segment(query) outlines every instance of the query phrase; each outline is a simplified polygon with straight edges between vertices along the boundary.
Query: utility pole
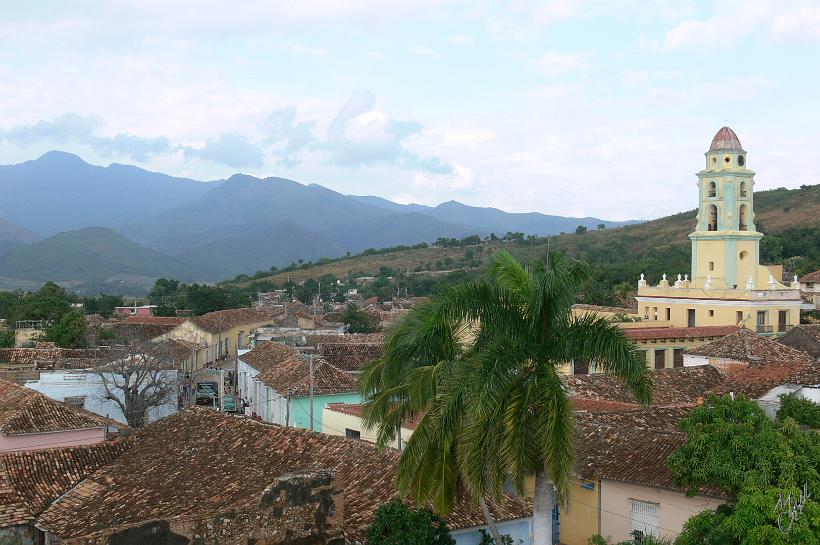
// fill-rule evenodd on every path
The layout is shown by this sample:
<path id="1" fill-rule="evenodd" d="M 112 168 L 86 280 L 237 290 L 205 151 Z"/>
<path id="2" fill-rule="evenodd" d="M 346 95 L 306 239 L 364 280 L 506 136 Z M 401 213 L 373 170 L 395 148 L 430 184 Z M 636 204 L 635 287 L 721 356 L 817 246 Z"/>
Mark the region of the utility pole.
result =
<path id="1" fill-rule="evenodd" d="M 309 353 L 309 372 L 310 384 L 309 388 L 310 408 L 310 430 L 314 432 L 314 355 Z"/>

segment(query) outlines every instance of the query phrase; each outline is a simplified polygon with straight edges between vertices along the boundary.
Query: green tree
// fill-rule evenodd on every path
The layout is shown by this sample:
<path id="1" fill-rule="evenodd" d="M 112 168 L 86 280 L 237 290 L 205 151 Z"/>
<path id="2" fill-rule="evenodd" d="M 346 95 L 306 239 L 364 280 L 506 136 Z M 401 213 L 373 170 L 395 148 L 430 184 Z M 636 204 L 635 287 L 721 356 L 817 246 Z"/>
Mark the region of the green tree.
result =
<path id="1" fill-rule="evenodd" d="M 412 509 L 406 506 L 399 500 L 394 500 L 378 507 L 374 521 L 368 529 L 367 538 L 368 545 L 455 545 L 455 540 L 451 537 L 445 521 L 428 509 Z"/>
<path id="2" fill-rule="evenodd" d="M 346 308 L 342 315 L 342 322 L 347 325 L 348 331 L 350 333 L 373 333 L 376 329 L 371 325 L 371 321 L 369 316 L 366 312 L 359 310 L 356 304 L 350 303 Z"/>
<path id="3" fill-rule="evenodd" d="M 62 316 L 60 320 L 46 330 L 45 340 L 54 342 L 59 346 L 65 348 L 85 348 L 87 345 L 87 325 L 84 317 L 80 312 L 74 311 L 70 311 Z"/>
<path id="4" fill-rule="evenodd" d="M 606 229 L 606 225 L 604 223 L 600 223 L 596 225 L 598 230 L 602 230 Z"/>
<path id="5" fill-rule="evenodd" d="M 534 532 L 536 545 L 551 544 L 551 517 L 554 484 L 559 502 L 567 503 L 574 455 L 572 410 L 557 369 L 574 358 L 595 360 L 604 371 L 617 375 L 643 403 L 650 399 L 650 386 L 643 358 L 616 325 L 592 315 L 574 317 L 571 312 L 577 290 L 588 279 L 588 266 L 552 251 L 546 260 L 525 268 L 507 252 L 499 252 L 491 263 L 488 276 L 477 281 L 453 286 L 431 301 L 410 311 L 387 337 L 384 356 L 367 367 L 360 378 L 365 400 L 364 422 L 377 429 L 380 444 L 391 444 L 403 420 L 424 413 L 399 462 L 398 489 L 419 504 L 429 502 L 444 516 L 452 509 L 461 480 L 474 497 L 499 499 L 509 479 L 520 494 L 528 476 L 535 475 Z"/>
<path id="6" fill-rule="evenodd" d="M 715 544 L 726 545 L 817 545 L 820 541 L 820 505 L 816 501 L 820 488 L 820 434 L 802 431 L 793 419 L 787 418 L 782 422 L 771 422 L 755 403 L 743 398 L 732 400 L 726 397 L 711 397 L 705 406 L 695 409 L 682 423 L 689 440 L 667 460 L 678 484 L 688 487 L 688 495 L 695 495 L 704 487 L 723 490 L 729 501 L 722 507 L 702 512 L 689 519 L 675 545 Z M 810 497 L 786 534 L 778 528 L 778 499 L 790 495 L 796 499 L 805 483 Z"/>
<path id="7" fill-rule="evenodd" d="M 15 335 L 13 331 L 7 330 L 0 330 L 0 348 L 13 348 L 15 345 Z"/>
<path id="8" fill-rule="evenodd" d="M 582 234 L 587 232 L 587 227 L 582 225 L 578 225 L 575 230 L 575 233 L 578 234 Z"/>
<path id="9" fill-rule="evenodd" d="M 777 413 L 778 419 L 782 421 L 788 418 L 792 418 L 799 424 L 807 426 L 816 429 L 820 429 L 820 404 L 815 403 L 808 399 L 800 398 L 790 394 L 780 396 L 780 407 Z"/>

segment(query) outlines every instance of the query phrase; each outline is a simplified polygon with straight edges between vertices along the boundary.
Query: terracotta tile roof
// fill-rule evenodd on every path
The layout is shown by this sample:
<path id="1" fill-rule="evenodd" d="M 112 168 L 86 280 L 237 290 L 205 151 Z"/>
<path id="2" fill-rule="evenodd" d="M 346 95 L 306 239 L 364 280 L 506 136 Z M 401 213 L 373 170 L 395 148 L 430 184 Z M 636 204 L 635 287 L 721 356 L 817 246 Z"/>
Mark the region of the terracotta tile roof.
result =
<path id="1" fill-rule="evenodd" d="M 330 403 L 326 408 L 332 411 L 353 416 L 361 417 L 363 413 L 363 404 L 335 403 Z M 402 428 L 410 430 L 415 430 L 424 415 L 419 413 L 415 418 L 406 420 L 402 424 Z"/>
<path id="2" fill-rule="evenodd" d="M 812 358 L 795 361 L 768 362 L 754 365 L 732 371 L 724 381 L 713 389 L 713 393 L 724 394 L 733 393 L 737 395 L 743 395 L 751 399 L 758 399 L 774 388 L 784 384 L 815 385 L 820 384 L 820 364 Z"/>
<path id="3" fill-rule="evenodd" d="M 808 273 L 799 278 L 799 283 L 813 283 L 820 282 L 820 268 L 818 270 Z"/>
<path id="4" fill-rule="evenodd" d="M 94 313 L 94 314 L 85 315 L 85 319 L 88 324 L 101 324 L 107 322 L 107 319 L 99 314 Z"/>
<path id="5" fill-rule="evenodd" d="M 337 343 L 328 342 L 319 344 L 319 352 L 323 358 L 336 367 L 345 371 L 358 371 L 366 364 L 384 355 L 384 346 L 383 342 L 370 343 L 363 342 L 355 343 L 346 342 Z"/>
<path id="6" fill-rule="evenodd" d="M 296 357 L 299 353 L 297 349 L 277 342 L 269 341 L 257 342 L 254 349 L 239 357 L 239 359 L 261 372 L 271 370 L 281 363 L 289 359 Z"/>
<path id="7" fill-rule="evenodd" d="M 741 144 L 735 132 L 727 126 L 723 126 L 714 136 L 710 146 L 710 151 L 725 149 L 738 150 L 742 150 Z"/>
<path id="8" fill-rule="evenodd" d="M 305 335 L 306 346 L 314 346 L 321 347 L 322 344 L 329 343 L 340 344 L 338 343 L 351 344 L 383 344 L 385 338 L 383 333 L 372 333 L 370 334 L 351 334 L 339 335 L 317 334 L 309 334 Z"/>
<path id="9" fill-rule="evenodd" d="M 652 405 L 677 405 L 694 403 L 724 380 L 724 374 L 714 366 L 704 365 L 702 366 L 661 369 L 651 372 L 649 376 L 653 386 Z M 635 398 L 625 385 L 613 376 L 602 374 L 592 374 L 588 375 L 567 375 L 561 377 L 571 398 L 609 402 L 636 403 Z"/>
<path id="10" fill-rule="evenodd" d="M 792 331 L 799 332 L 803 333 L 809 337 L 819 342 L 820 342 L 820 324 L 800 324 L 794 326 L 787 334 L 777 340 L 781 342 L 783 338 L 791 334 Z"/>
<path id="11" fill-rule="evenodd" d="M 187 318 L 173 317 L 145 316 L 128 316 L 121 323 L 130 324 L 138 324 L 161 325 L 169 325 L 176 326 L 185 322 Z"/>
<path id="12" fill-rule="evenodd" d="M 752 364 L 771 362 L 797 361 L 810 358 L 807 354 L 772 340 L 763 337 L 747 329 L 740 329 L 735 332 L 722 338 L 707 344 L 687 351 L 687 354 L 745 362 Z"/>
<path id="13" fill-rule="evenodd" d="M 620 401 L 614 401 L 577 397 L 571 397 L 570 400 L 572 407 L 575 411 L 582 411 L 594 413 L 611 412 L 619 411 L 629 409 L 637 409 L 641 406 L 636 403 Z"/>
<path id="14" fill-rule="evenodd" d="M 7 453 L 0 456 L 0 528 L 31 523 L 54 501 L 99 468 L 116 459 L 127 447 L 127 442 L 118 440 L 88 446 Z"/>
<path id="15" fill-rule="evenodd" d="M 105 355 L 108 347 L 90 349 L 40 348 L 0 348 L 0 363 L 12 366 L 34 366 L 39 369 L 68 368 L 66 369 L 88 368 L 96 366 Z"/>
<path id="16" fill-rule="evenodd" d="M 713 337 L 722 337 L 733 333 L 737 331 L 739 327 L 733 326 L 703 326 L 701 327 L 652 327 L 624 328 L 624 332 L 629 339 L 636 340 L 667 339 L 679 338 L 686 339 Z"/>
<path id="17" fill-rule="evenodd" d="M 111 424 L 109 420 L 87 411 L 75 408 L 54 400 L 40 393 L 20 385 L 4 380 L 0 380 L 0 433 L 7 435 L 17 435 L 97 428 Z"/>
<path id="18" fill-rule="evenodd" d="M 581 303 L 572 305 L 572 309 L 581 310 L 587 310 L 592 311 L 605 312 L 617 314 L 634 314 L 637 312 L 637 308 L 612 307 L 608 306 L 603 306 L 587 304 L 579 304 Z"/>
<path id="19" fill-rule="evenodd" d="M 289 394 L 295 397 L 304 397 L 309 395 L 310 376 L 308 358 L 304 356 L 296 356 L 285 360 L 262 372 L 256 378 L 283 395 Z M 314 395 L 329 395 L 358 392 L 358 386 L 355 378 L 341 370 L 336 368 L 321 358 L 315 358 L 314 363 Z"/>
<path id="20" fill-rule="evenodd" d="M 363 539 L 378 507 L 395 496 L 395 480 L 399 453 L 391 449 L 380 450 L 370 443 L 293 428 L 286 428 L 197 408 L 193 408 L 160 420 L 134 434 L 131 447 L 112 463 L 96 472 L 48 508 L 37 523 L 62 539 L 82 537 L 97 531 L 153 520 L 163 520 L 179 516 L 198 517 L 231 509 L 239 510 L 255 508 L 264 489 L 281 475 L 298 471 L 330 470 L 343 499 L 343 525 L 346 542 Z M 526 501 L 505 497 L 501 503 L 491 508 L 499 521 L 531 517 L 531 505 Z M 483 525 L 480 510 L 461 500 L 447 520 L 455 529 Z"/>
<path id="21" fill-rule="evenodd" d="M 679 407 L 657 407 L 617 411 L 600 414 L 581 412 L 576 413 L 576 474 L 585 479 L 600 478 L 674 490 L 684 490 L 674 484 L 674 478 L 667 464 L 668 457 L 687 440 L 681 428 L 681 423 L 695 405 Z M 720 490 L 707 489 L 700 492 L 705 495 L 721 497 Z"/>
<path id="22" fill-rule="evenodd" d="M 247 324 L 251 324 L 273 320 L 274 314 L 268 311 L 250 308 L 238 308 L 212 312 L 199 316 L 189 318 L 190 322 L 206 332 L 213 333 L 228 330 L 234 327 Z"/>

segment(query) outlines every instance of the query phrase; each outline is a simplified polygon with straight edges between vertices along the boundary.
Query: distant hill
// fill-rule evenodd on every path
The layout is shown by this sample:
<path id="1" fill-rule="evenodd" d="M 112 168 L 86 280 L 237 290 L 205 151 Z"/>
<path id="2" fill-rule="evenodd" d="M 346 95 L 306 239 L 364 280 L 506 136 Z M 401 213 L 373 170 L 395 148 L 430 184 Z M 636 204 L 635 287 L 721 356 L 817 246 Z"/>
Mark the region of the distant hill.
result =
<path id="1" fill-rule="evenodd" d="M 0 277 L 7 277 L 7 284 L 14 284 L 10 279 L 44 281 L 52 280 L 71 286 L 91 286 L 113 290 L 120 288 L 150 287 L 156 278 L 164 276 L 190 280 L 193 276 L 182 262 L 135 243 L 112 230 L 99 227 L 88 227 L 80 230 L 65 232 L 34 243 L 16 248 L 0 259 Z"/>
<path id="2" fill-rule="evenodd" d="M 341 277 L 353 271 L 357 274 L 376 274 L 382 266 L 415 274 L 439 275 L 435 265 L 449 260 L 456 262 L 463 260 L 468 249 L 481 268 L 494 253 L 501 249 L 507 250 L 524 262 L 543 258 L 547 249 L 562 250 L 574 257 L 586 260 L 596 269 L 595 278 L 605 295 L 598 294 L 594 300 L 601 302 L 611 295 L 611 287 L 620 282 L 635 283 L 640 273 L 644 272 L 650 281 L 657 282 L 663 272 L 671 275 L 688 272 L 690 264 L 690 242 L 687 235 L 695 228 L 696 209 L 616 229 L 595 229 L 579 235 L 573 232 L 520 244 L 506 242 L 484 243 L 480 249 L 460 247 L 442 248 L 435 247 L 400 250 L 386 253 L 361 255 L 259 278 L 281 284 L 288 278 L 296 282 L 309 278 L 316 278 L 329 273 Z M 793 238 L 798 230 L 820 228 L 820 184 L 792 190 L 783 189 L 755 192 L 755 221 L 758 228 L 768 235 L 779 235 Z M 820 246 L 809 241 L 797 250 L 799 255 L 813 256 L 820 255 Z M 800 246 L 803 240 L 795 237 L 794 244 Z"/>
<path id="3" fill-rule="evenodd" d="M 0 218 L 45 237 L 94 225 L 115 230 L 131 240 L 166 255 L 163 264 L 170 256 L 186 264 L 185 271 L 196 280 L 209 280 L 284 266 L 300 259 L 307 261 L 359 252 L 367 249 L 434 241 L 440 237 L 451 238 L 518 231 L 530 234 L 553 234 L 583 225 L 593 228 L 601 222 L 610 227 L 622 224 L 594 218 L 567 218 L 537 214 L 510 214 L 493 208 L 477 208 L 450 201 L 437 207 L 398 204 L 376 197 L 349 197 L 316 184 L 305 185 L 283 178 L 272 177 L 263 179 L 237 173 L 226 180 L 204 182 L 168 176 L 125 165 L 93 166 L 73 154 L 51 151 L 37 159 L 14 165 L 0 166 Z M 4 269 L 36 274 L 22 256 L 33 255 L 24 252 L 13 255 L 14 261 Z M 36 238 L 5 240 L 0 235 L 0 256 Z M 102 273 L 90 271 L 84 275 L 78 270 L 68 276 L 99 279 Z M 62 236 L 48 242 L 59 255 L 65 255 L 57 246 L 67 241 Z"/>
<path id="4" fill-rule="evenodd" d="M 488 207 L 473 207 L 454 201 L 449 201 L 434 207 L 415 204 L 401 205 L 379 197 L 367 196 L 352 196 L 355 200 L 396 212 L 409 212 L 427 215 L 445 221 L 462 225 L 478 233 L 488 233 L 493 232 L 500 236 L 510 231 L 542 236 L 574 231 L 579 224 L 593 230 L 601 224 L 608 228 L 617 227 L 633 223 L 637 221 L 610 221 L 592 217 L 569 217 L 531 213 L 511 213 Z"/>
<path id="5" fill-rule="evenodd" d="M 19 225 L 14 224 L 1 218 L 0 219 L 0 258 L 13 249 L 19 246 L 36 241 L 39 237 L 33 232 Z"/>
<path id="6" fill-rule="evenodd" d="M 207 183 L 150 172 L 133 166 L 115 164 L 105 167 L 90 165 L 75 155 L 52 150 L 37 159 L 18 164 L 0 166 L 0 217 L 45 236 L 68 230 L 97 225 L 112 227 L 139 220 L 147 215 L 159 213 L 190 201 L 215 188 L 219 183 Z"/>

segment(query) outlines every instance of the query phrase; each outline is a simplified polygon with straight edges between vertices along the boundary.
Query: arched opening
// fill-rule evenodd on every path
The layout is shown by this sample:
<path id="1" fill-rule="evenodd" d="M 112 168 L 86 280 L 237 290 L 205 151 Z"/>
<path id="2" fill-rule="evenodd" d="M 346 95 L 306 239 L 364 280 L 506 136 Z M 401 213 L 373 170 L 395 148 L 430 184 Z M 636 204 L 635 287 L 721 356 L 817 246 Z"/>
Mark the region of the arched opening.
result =
<path id="1" fill-rule="evenodd" d="M 748 252 L 745 250 L 744 250 L 740 252 L 739 257 L 740 260 L 745 260 L 748 256 Z"/>
<path id="2" fill-rule="evenodd" d="M 745 159 L 743 155 L 739 155 L 737 158 L 737 162 L 739 166 L 744 166 L 745 162 Z"/>
<path id="3" fill-rule="evenodd" d="M 710 181 L 712 182 L 709 182 L 708 193 L 708 197 L 716 197 L 716 185 L 714 181 Z"/>
<path id="4" fill-rule="evenodd" d="M 739 224 L 739 230 L 746 231 L 748 227 L 747 222 L 747 218 L 746 205 L 742 204 L 739 208 L 738 218 Z"/>
<path id="5" fill-rule="evenodd" d="M 717 223 L 718 211 L 717 206 L 713 204 L 709 206 L 709 214 L 708 216 L 709 220 L 708 227 L 708 231 L 717 231 Z"/>
<path id="6" fill-rule="evenodd" d="M 740 183 L 739 192 L 739 196 L 743 198 L 747 197 L 746 189 L 746 185 L 745 181 Z"/>

